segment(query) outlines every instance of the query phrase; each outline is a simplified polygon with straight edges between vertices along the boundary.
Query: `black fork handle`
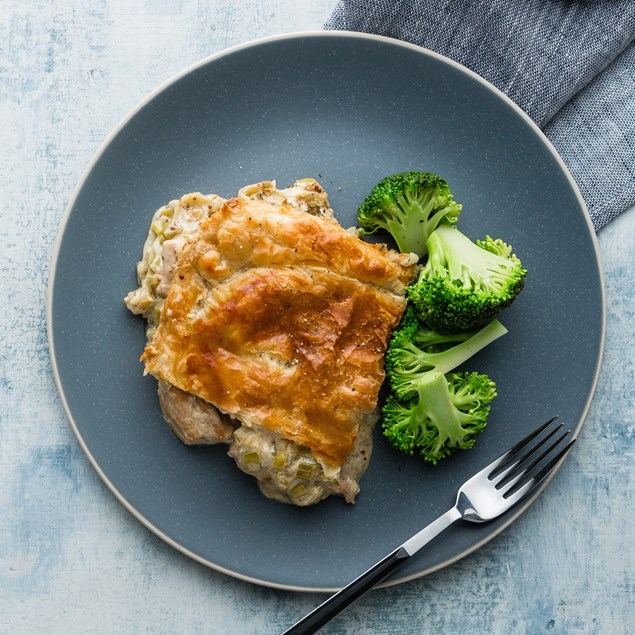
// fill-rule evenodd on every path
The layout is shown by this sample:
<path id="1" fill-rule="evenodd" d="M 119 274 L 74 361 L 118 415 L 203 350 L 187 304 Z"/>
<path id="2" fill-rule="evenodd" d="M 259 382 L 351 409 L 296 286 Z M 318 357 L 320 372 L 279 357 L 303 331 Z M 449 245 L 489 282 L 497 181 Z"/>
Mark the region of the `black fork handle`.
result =
<path id="1" fill-rule="evenodd" d="M 314 633 L 344 609 L 398 568 L 410 556 L 404 547 L 400 546 L 342 589 L 333 595 L 289 629 L 282 635 L 309 635 Z"/>

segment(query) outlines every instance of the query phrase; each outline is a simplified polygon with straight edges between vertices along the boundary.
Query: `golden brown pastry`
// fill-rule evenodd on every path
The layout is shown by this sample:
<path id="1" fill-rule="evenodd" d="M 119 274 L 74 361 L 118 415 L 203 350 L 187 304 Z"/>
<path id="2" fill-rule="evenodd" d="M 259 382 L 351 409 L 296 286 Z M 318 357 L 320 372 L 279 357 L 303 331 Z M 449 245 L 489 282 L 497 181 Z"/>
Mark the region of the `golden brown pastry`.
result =
<path id="1" fill-rule="evenodd" d="M 265 428 L 310 449 L 316 458 L 331 466 L 341 466 L 355 447 L 360 421 L 374 411 L 383 377 L 383 357 L 389 335 L 405 309 L 404 289 L 414 273 L 408 257 L 367 243 L 328 218 L 312 215 L 285 204 L 274 205 L 264 200 L 231 199 L 201 224 L 198 234 L 181 252 L 156 333 L 142 355 L 147 371 L 158 378 L 205 400 L 249 427 Z"/>

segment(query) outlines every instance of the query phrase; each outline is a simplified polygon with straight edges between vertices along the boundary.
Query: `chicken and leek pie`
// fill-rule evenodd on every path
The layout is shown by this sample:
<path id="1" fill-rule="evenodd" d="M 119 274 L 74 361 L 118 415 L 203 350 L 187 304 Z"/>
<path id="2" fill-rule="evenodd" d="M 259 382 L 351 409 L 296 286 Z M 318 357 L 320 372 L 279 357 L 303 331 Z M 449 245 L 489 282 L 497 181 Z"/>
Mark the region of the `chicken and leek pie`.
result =
<path id="1" fill-rule="evenodd" d="M 162 210 L 156 213 L 138 270 L 140 287 L 126 298 L 127 306 L 148 319 L 148 341 L 142 357 L 146 371 L 158 379 L 161 405 L 165 418 L 184 443 L 229 442 L 229 454 L 243 471 L 255 476 L 265 496 L 300 505 L 312 504 L 334 493 L 353 503 L 372 450 L 372 428 L 377 418 L 378 393 L 384 378 L 383 361 L 388 339 L 405 309 L 405 289 L 413 274 L 414 264 L 409 256 L 361 240 L 355 232 L 345 230 L 334 218 L 326 194 L 315 180 L 303 180 L 282 191 L 271 181 L 244 187 L 235 198 L 224 200 L 216 196 L 190 195 L 170 204 L 163 226 L 158 226 Z"/>

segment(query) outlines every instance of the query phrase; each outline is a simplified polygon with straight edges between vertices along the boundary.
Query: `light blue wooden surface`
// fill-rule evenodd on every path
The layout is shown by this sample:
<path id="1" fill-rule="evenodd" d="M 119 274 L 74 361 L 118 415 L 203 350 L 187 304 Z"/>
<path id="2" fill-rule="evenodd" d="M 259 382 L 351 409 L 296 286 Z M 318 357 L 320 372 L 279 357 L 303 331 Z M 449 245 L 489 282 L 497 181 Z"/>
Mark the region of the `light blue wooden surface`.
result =
<path id="1" fill-rule="evenodd" d="M 292 593 L 249 585 L 205 568 L 173 550 L 144 528 L 118 503 L 90 467 L 68 425 L 54 386 L 46 336 L 45 301 L 50 253 L 64 208 L 88 161 L 107 134 L 147 93 L 187 65 L 223 48 L 261 36 L 321 28 L 335 0 L 110 1 L 0 0 L 0 190 L 3 199 L 0 228 L 0 294 L 5 306 L 0 321 L 0 633 L 200 633 L 249 634 L 279 632 L 320 601 L 322 596 Z M 635 341 L 635 212 L 633 208 L 598 234 L 605 269 L 608 312 L 606 350 L 598 390 L 576 448 L 546 492 L 515 524 L 472 556 L 425 579 L 371 592 L 324 630 L 331 633 L 580 633 L 617 634 L 635 632 L 635 555 L 633 523 L 635 372 L 633 345 Z"/>

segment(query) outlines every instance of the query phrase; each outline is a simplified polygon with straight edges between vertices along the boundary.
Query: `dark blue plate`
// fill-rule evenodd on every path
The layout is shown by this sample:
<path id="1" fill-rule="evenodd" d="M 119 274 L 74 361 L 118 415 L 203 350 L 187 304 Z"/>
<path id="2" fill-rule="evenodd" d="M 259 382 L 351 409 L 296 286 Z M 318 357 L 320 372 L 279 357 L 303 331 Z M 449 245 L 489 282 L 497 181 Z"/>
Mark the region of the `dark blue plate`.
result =
<path id="1" fill-rule="evenodd" d="M 350 33 L 322 32 L 269 38 L 230 49 L 201 62 L 164 85 L 128 116 L 97 152 L 69 204 L 53 257 L 48 306 L 50 344 L 56 379 L 71 425 L 90 462 L 116 496 L 140 521 L 180 551 L 217 570 L 264 585 L 301 590 L 329 590 L 341 586 L 453 504 L 457 487 L 472 473 L 553 413 L 576 429 L 582 425 L 596 385 L 603 346 L 605 314 L 603 284 L 597 244 L 579 192 L 556 152 L 532 122 L 497 90 L 463 67 L 429 51 L 389 39 Z M 316 177 L 328 191 L 333 208 L 344 225 L 355 224 L 355 210 L 377 180 L 402 169 L 432 171 L 445 176 L 463 209 L 459 227 L 473 239 L 489 234 L 509 241 L 529 271 L 526 287 L 519 300 L 500 317 L 510 332 L 468 363 L 468 368 L 488 373 L 497 383 L 500 396 L 494 401 L 489 425 L 476 447 L 432 467 L 392 451 L 377 433 L 373 459 L 354 507 L 334 498 L 306 510 L 268 501 L 226 455 L 226 447 L 194 448 L 184 446 L 169 431 L 159 412 L 154 378 L 144 376 L 138 359 L 144 344 L 144 324 L 125 309 L 122 298 L 135 286 L 135 268 L 153 211 L 169 200 L 191 191 L 213 192 L 229 198 L 244 184 L 274 178 L 281 187 L 300 177 Z M 426 574 L 473 551 L 513 521 L 532 501 L 501 519 L 483 526 L 457 524 L 414 558 L 389 582 L 397 582 Z"/>

